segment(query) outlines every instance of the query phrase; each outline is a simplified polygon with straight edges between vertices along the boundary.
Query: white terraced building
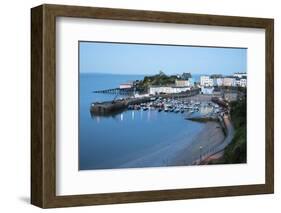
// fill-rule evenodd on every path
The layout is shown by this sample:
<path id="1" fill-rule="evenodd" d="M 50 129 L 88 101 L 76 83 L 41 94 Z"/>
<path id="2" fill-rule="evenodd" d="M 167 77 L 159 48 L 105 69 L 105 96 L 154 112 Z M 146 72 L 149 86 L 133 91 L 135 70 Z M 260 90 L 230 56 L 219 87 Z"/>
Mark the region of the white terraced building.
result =
<path id="1" fill-rule="evenodd" d="M 223 84 L 223 78 L 219 77 L 221 78 L 213 78 L 213 86 L 222 86 Z"/>
<path id="2" fill-rule="evenodd" d="M 200 76 L 200 85 L 206 87 L 212 87 L 214 84 L 212 77 L 211 79 L 210 76 Z"/>
<path id="3" fill-rule="evenodd" d="M 239 87 L 246 87 L 247 85 L 247 80 L 246 73 L 236 73 L 232 76 L 220 77 L 215 77 L 211 78 L 211 77 L 206 75 L 200 76 L 200 86 L 203 87 L 223 86 L 234 87 L 238 86 Z"/>
<path id="4" fill-rule="evenodd" d="M 149 94 L 151 95 L 155 95 L 163 93 L 167 94 L 178 93 L 185 92 L 191 89 L 189 88 L 191 87 L 186 87 L 170 86 L 151 86 L 149 89 Z"/>
<path id="5" fill-rule="evenodd" d="M 247 85 L 247 79 L 245 78 L 240 78 L 242 79 L 237 78 L 236 81 L 236 85 L 240 87 L 246 87 Z"/>
<path id="6" fill-rule="evenodd" d="M 224 77 L 223 80 L 223 86 L 230 86 L 228 87 L 232 86 L 236 86 L 236 78 L 232 77 Z"/>

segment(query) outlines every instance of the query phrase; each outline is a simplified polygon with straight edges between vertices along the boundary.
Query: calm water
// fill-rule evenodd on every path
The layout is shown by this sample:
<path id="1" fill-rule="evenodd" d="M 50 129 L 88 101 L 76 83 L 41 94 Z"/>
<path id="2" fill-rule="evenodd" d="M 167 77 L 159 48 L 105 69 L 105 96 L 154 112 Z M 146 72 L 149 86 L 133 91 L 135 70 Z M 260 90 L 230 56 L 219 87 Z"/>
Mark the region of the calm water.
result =
<path id="1" fill-rule="evenodd" d="M 92 91 L 101 89 L 116 88 L 121 83 L 138 79 L 143 79 L 143 76 L 137 75 L 122 75 L 100 74 L 80 74 L 80 105 L 79 118 L 79 166 L 80 170 L 98 169 L 107 169 L 118 168 L 123 164 L 127 163 L 156 150 L 170 143 L 174 143 L 185 138 L 191 137 L 203 128 L 203 124 L 192 122 L 184 119 L 184 115 L 180 113 L 171 113 L 159 112 L 155 110 L 141 111 L 125 111 L 116 115 L 107 117 L 97 116 L 91 116 L 90 111 L 90 106 L 91 102 L 110 100 L 114 99 L 115 95 L 93 93 Z"/>

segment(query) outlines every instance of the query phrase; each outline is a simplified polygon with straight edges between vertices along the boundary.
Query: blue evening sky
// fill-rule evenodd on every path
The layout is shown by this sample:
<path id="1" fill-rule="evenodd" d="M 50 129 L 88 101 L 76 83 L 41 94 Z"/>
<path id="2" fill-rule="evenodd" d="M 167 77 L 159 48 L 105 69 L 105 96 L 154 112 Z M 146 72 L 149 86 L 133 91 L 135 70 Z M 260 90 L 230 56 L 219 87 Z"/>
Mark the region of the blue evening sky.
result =
<path id="1" fill-rule="evenodd" d="M 159 45 L 106 43 L 92 42 L 80 42 L 79 48 L 80 54 L 80 72 L 85 73 L 101 73 L 124 74 L 141 74 L 152 75 L 157 74 L 161 70 L 168 75 L 173 74 L 180 74 L 184 72 L 189 72 L 192 74 L 218 74 L 229 75 L 235 72 L 247 72 L 247 49 L 243 48 L 225 48 L 203 47 L 181 46 Z"/>

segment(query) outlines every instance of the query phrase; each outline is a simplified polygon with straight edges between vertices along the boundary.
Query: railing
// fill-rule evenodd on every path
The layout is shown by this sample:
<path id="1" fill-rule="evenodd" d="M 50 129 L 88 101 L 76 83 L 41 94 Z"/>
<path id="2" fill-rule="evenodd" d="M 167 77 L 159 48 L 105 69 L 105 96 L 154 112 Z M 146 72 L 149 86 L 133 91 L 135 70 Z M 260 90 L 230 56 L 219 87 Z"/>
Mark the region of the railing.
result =
<path id="1" fill-rule="evenodd" d="M 217 146 L 208 147 L 204 147 L 204 152 L 203 149 L 199 157 L 199 159 L 197 155 L 196 158 L 192 159 L 192 165 L 198 165 L 208 158 L 222 151 L 229 145 L 232 140 L 233 135 L 230 135 L 230 130 L 228 129 L 224 119 L 225 118 L 219 117 L 220 124 L 225 134 L 225 138 L 222 142 L 222 143 L 215 145 Z"/>

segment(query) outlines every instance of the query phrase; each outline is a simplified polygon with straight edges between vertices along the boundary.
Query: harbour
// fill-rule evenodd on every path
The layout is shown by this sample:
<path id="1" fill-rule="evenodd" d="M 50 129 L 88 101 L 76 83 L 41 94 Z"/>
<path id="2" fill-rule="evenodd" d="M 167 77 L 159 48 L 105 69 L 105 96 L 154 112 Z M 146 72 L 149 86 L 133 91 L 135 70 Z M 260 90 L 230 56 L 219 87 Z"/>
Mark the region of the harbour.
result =
<path id="1" fill-rule="evenodd" d="M 184 100 L 188 102 L 192 100 L 194 96 L 170 94 L 159 94 L 158 97 L 147 97 L 139 102 L 131 102 L 121 107 L 121 110 L 112 110 L 108 113 L 93 113 L 91 106 L 94 103 L 111 103 L 115 98 L 115 101 L 123 99 L 123 101 L 132 98 L 127 95 L 119 95 L 108 93 L 95 93 L 92 91 L 105 89 L 107 87 L 114 88 L 121 83 L 135 79 L 142 79 L 144 76 L 137 76 L 129 75 L 125 76 L 116 75 L 87 74 L 81 75 L 80 104 L 80 109 L 79 113 L 80 121 L 79 147 L 80 151 L 79 160 L 79 170 L 96 169 L 121 168 L 128 163 L 166 147 L 175 146 L 179 145 L 179 141 L 183 142 L 182 146 L 188 145 L 192 139 L 197 134 L 204 128 L 204 124 L 185 120 L 187 109 L 185 113 L 177 112 L 165 112 L 164 109 L 159 112 L 160 107 L 156 107 L 156 104 L 164 103 L 164 98 L 167 104 L 178 103 Z M 165 154 L 156 161 L 154 165 L 164 165 L 169 155 Z"/>
<path id="2" fill-rule="evenodd" d="M 84 166 L 79 169 L 90 169 L 94 168 L 98 169 L 115 168 L 138 167 L 173 165 L 198 165 L 210 156 L 226 146 L 225 139 L 228 138 L 228 129 L 224 122 L 228 118 L 229 110 L 226 103 L 222 98 L 228 91 L 221 89 L 220 93 L 211 94 L 202 94 L 199 89 L 194 89 L 179 93 L 149 95 L 144 93 L 138 95 L 135 89 L 130 88 L 128 92 L 123 92 L 128 89 L 122 89 L 121 93 L 119 89 L 99 89 L 93 90 L 93 84 L 89 84 L 89 87 L 86 88 L 89 95 L 86 103 L 81 105 L 85 111 L 80 110 L 80 117 L 84 117 L 83 122 L 87 121 L 86 128 L 81 129 L 82 140 L 80 140 L 81 151 L 85 154 L 80 159 Z M 92 81 L 98 82 L 99 77 L 111 79 L 115 77 L 111 75 L 106 76 L 96 75 L 92 75 Z M 103 141 L 92 143 L 91 134 L 93 138 L 103 138 Z M 186 149 L 185 158 L 181 160 L 181 152 Z M 204 135 L 206 141 L 197 142 L 202 136 Z M 126 76 L 130 80 L 136 78 L 135 76 Z M 109 144 L 106 149 L 102 148 L 104 144 Z M 89 80 L 90 76 L 85 76 L 85 81 Z M 110 128 L 111 136 L 106 133 Z M 124 79 L 119 79 L 119 83 L 125 81 Z M 83 139 L 83 135 L 91 136 Z M 98 150 L 103 149 L 103 155 Z M 111 160 L 106 157 L 109 153 Z M 121 128 L 127 131 L 120 132 Z M 90 116 L 85 112 L 90 111 Z M 118 85 L 113 82 L 112 86 Z M 95 153 L 95 155 L 88 155 L 91 153 Z M 108 135 L 106 138 L 102 135 Z"/>
<path id="3" fill-rule="evenodd" d="M 91 112 L 98 115 L 109 114 L 114 111 L 120 111 L 126 109 L 147 109 L 152 106 L 160 111 L 164 110 L 165 111 L 170 110 L 174 110 L 177 112 L 186 110 L 188 106 L 183 102 L 181 104 L 180 108 L 173 105 L 171 100 L 175 100 L 193 96 L 199 94 L 199 89 L 195 89 L 182 94 L 171 94 L 155 95 L 151 96 L 145 95 L 137 97 L 132 97 L 117 99 L 111 101 L 99 102 L 95 102 L 91 104 Z M 121 90 L 111 89 L 109 90 L 95 91 L 95 93 L 112 93 L 112 91 L 119 92 Z M 169 104 L 164 104 L 168 99 Z M 116 95 L 120 94 L 122 95 L 124 91 Z M 126 95 L 131 94 L 126 92 Z M 149 103 L 150 104 L 144 104 Z"/>

